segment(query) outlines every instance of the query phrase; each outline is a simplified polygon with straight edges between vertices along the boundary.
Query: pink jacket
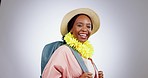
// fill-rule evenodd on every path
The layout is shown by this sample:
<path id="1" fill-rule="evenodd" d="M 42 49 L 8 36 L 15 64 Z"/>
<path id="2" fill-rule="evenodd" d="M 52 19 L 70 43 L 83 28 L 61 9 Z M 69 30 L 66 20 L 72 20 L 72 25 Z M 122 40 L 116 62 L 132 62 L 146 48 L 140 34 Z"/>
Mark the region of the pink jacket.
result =
<path id="1" fill-rule="evenodd" d="M 44 72 L 43 70 L 42 78 L 79 78 L 82 74 L 83 72 L 77 61 L 74 56 L 70 49 L 70 48 L 65 45 L 63 45 L 59 47 L 53 54 L 45 67 Z M 94 66 L 95 72 L 95 77 L 93 78 L 98 78 L 98 72 L 96 68 Z"/>

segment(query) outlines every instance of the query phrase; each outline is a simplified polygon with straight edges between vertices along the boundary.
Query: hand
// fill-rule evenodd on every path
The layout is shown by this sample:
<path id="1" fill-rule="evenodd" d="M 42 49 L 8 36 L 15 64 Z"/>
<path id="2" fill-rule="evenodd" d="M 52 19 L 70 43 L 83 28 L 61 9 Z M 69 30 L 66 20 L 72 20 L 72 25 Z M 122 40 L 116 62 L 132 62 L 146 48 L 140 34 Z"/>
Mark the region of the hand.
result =
<path id="1" fill-rule="evenodd" d="M 83 73 L 80 77 L 81 78 L 93 78 L 92 73 L 88 72 Z"/>
<path id="2" fill-rule="evenodd" d="M 98 71 L 98 74 L 99 78 L 104 78 L 103 75 L 103 71 Z"/>

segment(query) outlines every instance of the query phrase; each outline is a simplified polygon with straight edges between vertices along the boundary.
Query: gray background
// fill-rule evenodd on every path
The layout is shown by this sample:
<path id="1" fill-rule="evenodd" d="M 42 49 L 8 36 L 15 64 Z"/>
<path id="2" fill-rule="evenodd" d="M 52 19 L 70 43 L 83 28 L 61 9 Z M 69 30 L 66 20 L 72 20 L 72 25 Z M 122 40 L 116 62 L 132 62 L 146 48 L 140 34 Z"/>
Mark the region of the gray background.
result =
<path id="1" fill-rule="evenodd" d="M 148 30 L 148 0 L 56 0 L 41 0 L 43 1 L 37 0 L 2 0 L 0 8 L 0 78 L 39 78 L 40 72 L 40 66 L 41 52 L 45 44 L 58 40 L 61 40 L 61 35 L 59 30 L 61 21 L 65 14 L 73 9 L 86 7 L 95 10 L 100 17 L 101 22 L 101 26 L 99 31 L 95 34 L 91 36 L 90 41 L 94 46 L 95 52 L 93 57 L 96 64 L 99 70 L 103 70 L 106 78 L 148 78 L 148 34 L 147 36 Z"/>

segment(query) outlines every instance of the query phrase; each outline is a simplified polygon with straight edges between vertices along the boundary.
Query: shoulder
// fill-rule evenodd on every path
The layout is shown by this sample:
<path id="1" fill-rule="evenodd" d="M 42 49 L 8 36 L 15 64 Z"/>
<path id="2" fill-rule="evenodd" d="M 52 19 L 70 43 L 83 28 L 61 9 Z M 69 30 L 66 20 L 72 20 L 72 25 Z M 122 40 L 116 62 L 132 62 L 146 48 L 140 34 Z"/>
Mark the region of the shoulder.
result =
<path id="1" fill-rule="evenodd" d="M 68 50 L 69 52 L 70 48 L 66 45 L 63 45 L 59 47 L 58 46 L 57 50 L 66 51 Z"/>
<path id="2" fill-rule="evenodd" d="M 63 53 L 61 54 L 67 54 L 71 53 L 71 49 L 66 45 L 63 45 L 59 47 L 55 50 L 55 53 L 61 53 L 59 54 Z"/>
<path id="3" fill-rule="evenodd" d="M 66 60 L 65 61 L 72 60 L 76 59 L 75 58 L 70 48 L 66 45 L 61 45 L 63 46 L 58 47 L 55 51 L 52 56 L 52 60 L 54 58 L 55 61 L 56 59 L 59 60 L 64 60 L 62 61 Z"/>

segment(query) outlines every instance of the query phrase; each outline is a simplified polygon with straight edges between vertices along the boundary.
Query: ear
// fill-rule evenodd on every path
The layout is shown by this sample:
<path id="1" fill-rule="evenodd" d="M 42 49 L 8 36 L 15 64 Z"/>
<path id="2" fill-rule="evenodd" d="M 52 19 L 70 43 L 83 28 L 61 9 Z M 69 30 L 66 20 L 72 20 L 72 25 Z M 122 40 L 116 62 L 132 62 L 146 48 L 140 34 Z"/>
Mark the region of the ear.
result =
<path id="1" fill-rule="evenodd" d="M 71 35 L 73 32 L 73 27 L 70 31 Z"/>
<path id="2" fill-rule="evenodd" d="M 72 33 L 74 32 L 70 31 L 71 34 L 74 34 Z"/>

